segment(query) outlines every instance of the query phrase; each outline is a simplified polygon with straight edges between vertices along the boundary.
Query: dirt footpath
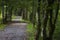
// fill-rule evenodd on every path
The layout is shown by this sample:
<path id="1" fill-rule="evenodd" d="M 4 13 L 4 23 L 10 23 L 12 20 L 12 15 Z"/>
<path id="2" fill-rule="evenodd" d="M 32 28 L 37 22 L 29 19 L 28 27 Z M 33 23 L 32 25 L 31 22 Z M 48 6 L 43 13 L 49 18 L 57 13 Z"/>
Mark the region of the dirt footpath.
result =
<path id="1" fill-rule="evenodd" d="M 12 23 L 8 25 L 7 26 L 4 30 L 5 31 L 0 31 L 0 40 L 27 40 L 26 28 L 27 24 L 28 23 Z"/>

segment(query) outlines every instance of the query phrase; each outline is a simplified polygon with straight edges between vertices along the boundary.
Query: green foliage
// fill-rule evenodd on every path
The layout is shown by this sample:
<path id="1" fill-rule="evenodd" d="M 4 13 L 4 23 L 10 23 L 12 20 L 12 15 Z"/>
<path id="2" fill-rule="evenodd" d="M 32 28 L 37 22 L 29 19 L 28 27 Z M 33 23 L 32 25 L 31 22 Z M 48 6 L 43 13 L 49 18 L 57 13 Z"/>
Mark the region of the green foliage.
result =
<path id="1" fill-rule="evenodd" d="M 6 25 L 4 24 L 0 24 L 0 30 L 4 30 L 4 29 Z"/>
<path id="2" fill-rule="evenodd" d="M 35 34 L 35 29 L 33 27 L 32 23 L 28 23 L 27 28 L 28 40 L 34 40 Z"/>

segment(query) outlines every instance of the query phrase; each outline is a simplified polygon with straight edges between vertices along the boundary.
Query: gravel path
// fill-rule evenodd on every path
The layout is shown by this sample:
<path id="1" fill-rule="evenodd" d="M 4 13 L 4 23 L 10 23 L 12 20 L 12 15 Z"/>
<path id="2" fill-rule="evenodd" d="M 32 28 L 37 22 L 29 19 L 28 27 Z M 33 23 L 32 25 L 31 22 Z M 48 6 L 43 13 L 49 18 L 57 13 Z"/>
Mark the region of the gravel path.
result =
<path id="1" fill-rule="evenodd" d="M 4 30 L 5 31 L 0 31 L 0 40 L 27 40 L 26 29 L 27 23 L 11 23 L 13 24 L 9 24 Z"/>

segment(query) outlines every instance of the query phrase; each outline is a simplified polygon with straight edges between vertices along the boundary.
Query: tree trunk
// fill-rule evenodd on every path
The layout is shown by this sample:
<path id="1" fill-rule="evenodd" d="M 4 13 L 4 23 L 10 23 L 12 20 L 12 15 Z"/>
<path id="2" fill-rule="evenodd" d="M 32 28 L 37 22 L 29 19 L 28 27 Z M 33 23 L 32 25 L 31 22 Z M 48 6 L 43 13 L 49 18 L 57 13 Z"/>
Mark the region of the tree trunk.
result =
<path id="1" fill-rule="evenodd" d="M 24 20 L 25 18 L 25 7 L 22 11 L 22 16 Z"/>
<path id="2" fill-rule="evenodd" d="M 38 21 L 37 28 L 37 32 L 35 40 L 39 40 L 41 33 L 41 24 L 40 13 L 41 15 L 40 10 L 40 1 L 42 0 L 38 0 L 38 9 L 37 7 L 38 15 Z"/>
<path id="3" fill-rule="evenodd" d="M 2 17 L 3 23 L 5 23 L 4 16 L 4 3 L 2 1 Z"/>
<path id="4" fill-rule="evenodd" d="M 12 19 L 12 11 L 13 7 L 11 7 L 10 10 L 10 23 Z"/>
<path id="5" fill-rule="evenodd" d="M 48 20 L 48 15 L 49 17 L 48 13 L 49 15 L 48 10 L 46 10 L 46 14 L 44 13 L 43 25 L 43 40 L 47 40 L 47 33 L 46 28 Z"/>
<path id="6" fill-rule="evenodd" d="M 7 14 L 8 18 L 8 20 L 7 18 L 8 22 L 11 22 L 12 16 L 12 11 L 13 7 L 9 6 L 8 9 L 8 16 Z"/>
<path id="7" fill-rule="evenodd" d="M 26 20 L 28 20 L 28 11 L 26 7 Z"/>
<path id="8" fill-rule="evenodd" d="M 51 12 L 50 15 L 50 27 L 49 36 L 49 40 L 53 40 L 53 36 L 54 32 L 57 19 L 59 7 L 59 4 L 55 5 L 57 6 L 57 9 L 55 9 L 56 11 L 55 10 L 56 14 L 55 12 L 55 18 L 53 23 L 52 21 Z"/>
<path id="9" fill-rule="evenodd" d="M 35 27 L 36 19 L 36 8 L 37 8 L 35 3 L 37 2 L 34 0 L 33 1 L 32 12 L 32 19 L 33 27 Z"/>
<path id="10" fill-rule="evenodd" d="M 6 10 L 5 13 L 6 11 L 5 16 L 5 23 L 7 23 L 7 8 L 6 6 Z"/>

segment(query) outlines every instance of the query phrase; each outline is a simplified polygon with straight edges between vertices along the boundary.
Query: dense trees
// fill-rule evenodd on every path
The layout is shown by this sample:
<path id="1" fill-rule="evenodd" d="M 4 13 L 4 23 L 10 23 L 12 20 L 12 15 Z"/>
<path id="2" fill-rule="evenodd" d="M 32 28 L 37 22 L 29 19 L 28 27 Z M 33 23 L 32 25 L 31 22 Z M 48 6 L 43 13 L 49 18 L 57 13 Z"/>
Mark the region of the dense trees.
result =
<path id="1" fill-rule="evenodd" d="M 37 32 L 38 33 L 36 37 L 36 40 L 39 40 L 39 37 L 41 35 L 41 29 L 44 30 L 42 31 L 43 32 L 43 40 L 53 40 L 53 34 L 54 34 L 55 26 L 56 25 L 57 16 L 58 16 L 59 4 L 58 0 L 45 0 L 45 1 L 43 0 L 43 2 L 42 5 L 41 5 L 42 0 L 41 1 L 40 0 L 38 0 L 38 4 L 39 6 L 38 6 L 38 24 L 37 25 L 39 25 L 39 26 L 37 26 Z M 43 16 L 41 20 L 41 15 L 42 15 L 42 13 L 43 13 Z M 42 5 L 44 5 L 44 4 L 43 4 L 45 2 L 45 7 L 42 6 Z M 41 9 L 41 6 L 44 8 L 43 10 Z M 41 13 L 41 10 L 42 10 L 43 12 Z M 47 32 L 47 29 L 48 29 L 48 32 Z M 47 25 L 49 25 L 48 27 Z M 43 20 L 43 23 L 42 20 Z M 39 3 L 40 3 L 40 4 Z M 40 5 L 41 5 L 41 6 Z M 55 7 L 54 7 L 55 6 Z M 40 22 L 41 21 L 41 22 Z M 47 24 L 48 23 L 48 24 Z M 43 24 L 43 25 L 42 25 Z M 41 25 L 42 25 L 42 26 Z M 42 28 L 41 28 L 42 27 Z"/>
<path id="2" fill-rule="evenodd" d="M 12 16 L 12 14 L 14 14 L 18 13 L 18 15 L 22 16 L 24 20 L 26 20 L 30 21 L 33 25 L 34 28 L 36 25 L 36 30 L 37 32 L 36 33 L 35 40 L 39 40 L 39 39 L 41 36 L 41 31 L 43 35 L 43 40 L 53 40 L 53 36 L 56 25 L 56 23 L 58 15 L 59 7 L 60 1 L 58 0 L 2 0 L 1 2 L 0 0 L 0 4 L 2 11 L 2 16 L 3 20 L 2 18 L 3 22 L 4 23 L 11 22 Z M 11 12 L 15 11 L 14 12 L 14 13 Z"/>

